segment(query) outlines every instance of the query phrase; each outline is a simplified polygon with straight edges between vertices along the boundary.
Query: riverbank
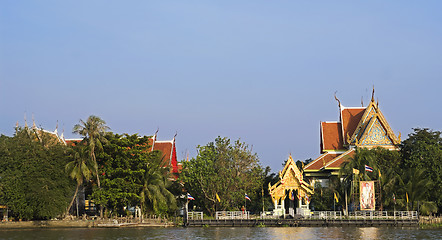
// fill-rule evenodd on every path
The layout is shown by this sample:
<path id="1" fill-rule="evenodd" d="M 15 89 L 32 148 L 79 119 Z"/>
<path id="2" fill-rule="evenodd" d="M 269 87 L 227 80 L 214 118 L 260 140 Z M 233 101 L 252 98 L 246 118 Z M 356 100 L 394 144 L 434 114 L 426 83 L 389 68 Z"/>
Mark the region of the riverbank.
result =
<path id="1" fill-rule="evenodd" d="M 425 216 L 421 216 L 419 219 L 419 225 L 421 229 L 429 229 L 438 228 L 442 228 L 442 217 Z"/>
<path id="2" fill-rule="evenodd" d="M 115 219 L 109 219 L 105 220 L 55 220 L 33 221 L 18 221 L 0 222 L 0 229 L 23 229 L 46 228 L 112 228 L 135 227 L 171 227 L 176 226 L 173 222 L 163 221 L 154 221 L 132 222 L 119 221 Z"/>

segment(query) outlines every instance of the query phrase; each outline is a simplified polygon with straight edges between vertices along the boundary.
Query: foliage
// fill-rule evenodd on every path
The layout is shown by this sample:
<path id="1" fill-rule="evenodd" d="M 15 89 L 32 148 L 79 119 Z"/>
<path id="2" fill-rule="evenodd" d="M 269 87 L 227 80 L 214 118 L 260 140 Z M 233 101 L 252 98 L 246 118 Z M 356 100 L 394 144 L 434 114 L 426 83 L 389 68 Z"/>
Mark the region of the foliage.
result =
<path id="1" fill-rule="evenodd" d="M 403 158 L 403 162 L 401 167 L 405 169 L 410 168 L 422 169 L 427 177 L 427 179 L 430 179 L 436 187 L 426 194 L 426 198 L 435 201 L 440 211 L 442 208 L 442 185 L 442 139 L 440 131 L 434 131 L 424 128 L 425 129 L 415 128 L 413 133 L 409 134 L 408 139 L 404 140 L 401 145 L 401 151 Z"/>
<path id="2" fill-rule="evenodd" d="M 7 137 L 2 135 L 0 138 L 0 198 L 1 204 L 7 205 L 11 211 L 11 215 L 17 218 L 24 219 L 51 219 L 62 215 L 65 211 L 73 190 L 73 185 L 68 177 L 63 170 L 66 164 L 72 160 L 72 151 L 63 145 L 59 144 L 49 144 L 42 135 L 39 140 L 35 140 L 34 133 L 29 128 L 18 128 L 14 137 Z"/>
<path id="3" fill-rule="evenodd" d="M 434 201 L 428 201 L 428 194 L 433 188 L 434 184 L 430 179 L 426 177 L 423 169 L 409 168 L 402 171 L 401 178 L 399 182 L 399 186 L 398 191 L 399 195 L 398 204 L 404 208 L 402 209 L 413 210 L 420 210 L 420 212 L 427 215 L 433 213 L 437 211 L 437 207 Z M 407 197 L 408 195 L 408 203 L 407 201 Z"/>
<path id="4" fill-rule="evenodd" d="M 80 119 L 80 123 L 75 125 L 73 129 L 73 133 L 79 134 L 85 137 L 82 142 L 85 142 L 89 149 L 89 153 L 92 161 L 94 165 L 95 174 L 98 188 L 101 188 L 101 185 L 98 173 L 98 167 L 96 157 L 95 151 L 97 146 L 99 150 L 102 149 L 102 142 L 105 132 L 110 128 L 104 124 L 107 122 L 96 116 L 92 115 L 88 117 L 86 122 Z M 104 216 L 103 215 L 103 206 L 100 206 L 100 217 Z"/>
<path id="5" fill-rule="evenodd" d="M 66 165 L 65 168 L 66 171 L 72 179 L 74 179 L 77 183 L 76 189 L 73 197 L 67 209 L 67 213 L 69 213 L 74 201 L 77 196 L 79 188 L 83 185 L 84 180 L 89 181 L 92 175 L 93 164 L 87 156 L 87 152 L 85 147 L 81 145 L 74 147 L 75 151 L 73 156 L 73 160 Z M 77 216 L 78 218 L 78 211 Z"/>
<path id="6" fill-rule="evenodd" d="M 102 181 L 102 187 L 94 189 L 93 197 L 96 202 L 105 206 L 114 213 L 120 214 L 125 214 L 124 207 L 131 206 L 141 206 L 143 213 L 149 212 L 155 214 L 163 214 L 176 209 L 175 197 L 166 188 L 171 184 L 167 177 L 170 170 L 162 166 L 162 153 L 157 151 L 150 152 L 149 137 L 140 137 L 136 134 L 132 135 L 124 134 L 122 135 L 109 133 L 105 135 L 106 140 L 103 146 L 103 150 L 98 156 L 99 174 Z"/>
<path id="7" fill-rule="evenodd" d="M 261 192 L 263 186 L 265 174 L 259 163 L 257 155 L 251 152 L 247 144 L 238 140 L 232 143 L 230 139 L 218 137 L 213 141 L 204 146 L 197 146 L 198 155 L 185 164 L 180 178 L 185 183 L 185 187 L 195 198 L 195 204 L 211 215 L 217 210 L 238 210 L 245 204 L 250 204 L 250 202 L 245 202 L 245 192 L 252 199 L 252 203 L 262 202 L 257 199 L 262 199 Z M 258 209 L 250 209 L 259 211 L 258 204 L 251 206 Z M 221 202 L 217 202 L 216 193 L 220 198 Z"/>
<path id="8" fill-rule="evenodd" d="M 314 188 L 315 186 L 315 192 L 316 193 L 311 196 L 311 207 L 316 211 L 328 211 L 333 209 L 333 200 L 334 202 L 333 195 L 333 189 L 328 187 L 322 187 L 320 183 L 316 182 Z"/>

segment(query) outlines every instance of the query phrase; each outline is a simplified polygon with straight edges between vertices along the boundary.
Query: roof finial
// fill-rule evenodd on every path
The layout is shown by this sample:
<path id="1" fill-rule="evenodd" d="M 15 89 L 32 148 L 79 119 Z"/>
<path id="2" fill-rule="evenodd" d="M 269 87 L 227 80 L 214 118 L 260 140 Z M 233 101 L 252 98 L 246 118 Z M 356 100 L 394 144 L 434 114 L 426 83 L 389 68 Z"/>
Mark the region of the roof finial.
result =
<path id="1" fill-rule="evenodd" d="M 361 106 L 364 107 L 363 100 L 363 96 L 361 96 Z"/>
<path id="2" fill-rule="evenodd" d="M 157 127 L 157 129 L 154 135 L 156 139 L 157 134 L 159 131 L 159 127 Z"/>
<path id="3" fill-rule="evenodd" d="M 33 123 L 32 128 L 35 129 L 36 127 L 34 116 L 33 112 L 32 114 L 32 119 Z"/>
<path id="4" fill-rule="evenodd" d="M 371 101 L 374 102 L 374 97 L 375 89 L 373 84 L 372 96 Z"/>
<path id="5" fill-rule="evenodd" d="M 340 109 L 341 105 L 340 101 L 336 96 L 337 91 L 335 91 L 334 96 L 335 99 L 338 103 Z"/>
<path id="6" fill-rule="evenodd" d="M 56 127 L 54 131 L 54 132 L 57 136 L 58 138 L 58 121 L 57 119 Z"/>
<path id="7" fill-rule="evenodd" d="M 27 128 L 28 127 L 26 117 L 26 111 L 24 114 L 25 128 Z"/>

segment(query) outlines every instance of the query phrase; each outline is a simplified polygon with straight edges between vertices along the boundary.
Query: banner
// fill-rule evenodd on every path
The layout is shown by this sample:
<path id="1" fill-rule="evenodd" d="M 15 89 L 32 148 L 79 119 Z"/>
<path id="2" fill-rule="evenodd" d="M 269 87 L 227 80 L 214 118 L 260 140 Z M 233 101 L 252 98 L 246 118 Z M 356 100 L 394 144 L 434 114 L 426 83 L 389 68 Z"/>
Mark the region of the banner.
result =
<path id="1" fill-rule="evenodd" d="M 375 209 L 375 196 L 374 185 L 374 181 L 360 181 L 360 210 L 369 210 L 374 211 Z"/>

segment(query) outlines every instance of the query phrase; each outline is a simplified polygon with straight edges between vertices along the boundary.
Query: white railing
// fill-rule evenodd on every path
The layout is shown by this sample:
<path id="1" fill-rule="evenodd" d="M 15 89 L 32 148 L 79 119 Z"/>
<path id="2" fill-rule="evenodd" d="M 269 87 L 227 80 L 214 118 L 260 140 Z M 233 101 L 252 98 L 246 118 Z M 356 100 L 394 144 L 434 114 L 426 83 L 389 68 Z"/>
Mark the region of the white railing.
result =
<path id="1" fill-rule="evenodd" d="M 418 215 L 417 211 L 397 211 L 388 213 L 387 211 L 357 211 L 348 213 L 348 219 L 418 219 Z M 345 218 L 340 211 L 312 211 L 310 218 L 313 219 L 341 219 Z"/>
<path id="2" fill-rule="evenodd" d="M 289 208 L 289 215 L 293 217 L 295 216 L 295 209 L 291 208 Z"/>
<path id="3" fill-rule="evenodd" d="M 361 219 L 375 219 L 384 218 L 388 218 L 388 216 L 387 211 L 357 211 L 353 212 L 350 212 L 349 215 L 350 218 Z"/>
<path id="4" fill-rule="evenodd" d="M 310 217 L 312 219 L 341 219 L 342 217 L 342 213 L 339 211 L 312 211 Z"/>
<path id="5" fill-rule="evenodd" d="M 190 220 L 203 220 L 203 212 L 188 212 L 187 215 L 187 219 Z"/>
<path id="6" fill-rule="evenodd" d="M 417 211 L 395 211 L 393 216 L 394 216 L 395 219 L 399 218 L 400 219 L 417 219 L 419 218 L 418 213 Z"/>
<path id="7" fill-rule="evenodd" d="M 246 212 L 240 211 L 217 211 L 216 214 L 216 219 L 248 219 L 249 217 L 249 211 L 244 211 Z"/>

